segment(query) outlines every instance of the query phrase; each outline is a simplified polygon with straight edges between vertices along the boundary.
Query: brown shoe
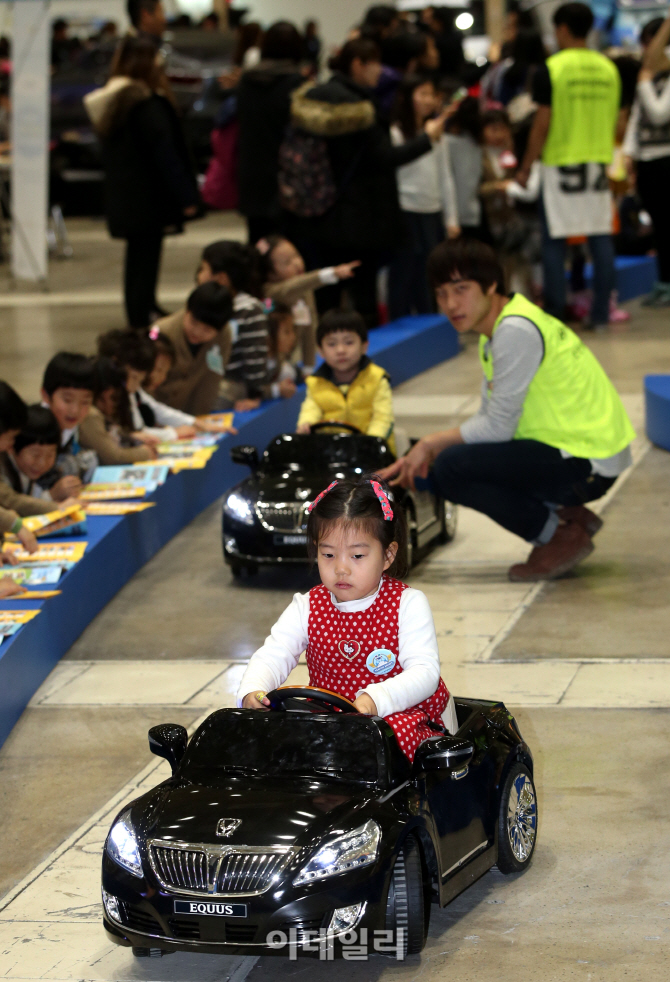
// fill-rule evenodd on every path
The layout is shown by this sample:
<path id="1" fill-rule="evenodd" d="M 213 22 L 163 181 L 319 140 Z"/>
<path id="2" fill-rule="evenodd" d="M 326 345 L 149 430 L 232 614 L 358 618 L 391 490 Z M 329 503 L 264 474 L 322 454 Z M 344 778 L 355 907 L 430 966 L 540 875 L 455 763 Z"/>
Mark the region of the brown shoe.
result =
<path id="1" fill-rule="evenodd" d="M 511 582 L 533 582 L 556 579 L 569 571 L 590 554 L 594 548 L 591 538 L 584 528 L 575 520 L 559 525 L 549 543 L 534 548 L 525 564 L 516 564 L 509 569 L 508 575 Z"/>
<path id="2" fill-rule="evenodd" d="M 558 514 L 560 519 L 565 522 L 574 521 L 581 525 L 588 533 L 592 538 L 603 526 L 604 522 L 598 515 L 583 505 L 563 507 L 558 509 Z"/>

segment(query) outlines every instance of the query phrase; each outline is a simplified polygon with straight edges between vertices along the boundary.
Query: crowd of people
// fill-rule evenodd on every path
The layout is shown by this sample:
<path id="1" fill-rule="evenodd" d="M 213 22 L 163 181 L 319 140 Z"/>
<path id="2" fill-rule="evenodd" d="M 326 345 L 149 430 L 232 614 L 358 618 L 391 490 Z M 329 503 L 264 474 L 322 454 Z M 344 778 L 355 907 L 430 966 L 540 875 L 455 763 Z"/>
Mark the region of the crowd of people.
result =
<path id="1" fill-rule="evenodd" d="M 408 21 L 391 5 L 374 5 L 324 67 L 315 23 L 301 32 L 288 21 L 240 26 L 231 70 L 219 79 L 211 163 L 199 186 L 159 50 L 166 23 L 161 0 L 128 0 L 134 33 L 118 42 L 107 85 L 85 97 L 86 109 L 102 144 L 106 178 L 106 208 L 110 234 L 127 241 L 125 279 L 128 325 L 144 329 L 163 313 L 155 297 L 163 238 L 208 208 L 237 208 L 246 218 L 249 244 L 257 245 L 278 234 L 296 247 L 310 271 L 358 260 L 354 275 L 323 286 L 315 305 L 320 314 L 335 306 L 354 307 L 372 329 L 383 319 L 435 310 L 425 271 L 429 252 L 445 238 L 472 237 L 492 245 L 500 257 L 510 285 L 557 316 L 568 315 L 594 329 L 622 323 L 628 315 L 617 307 L 614 251 L 659 252 L 659 283 L 648 302 L 655 305 L 670 303 L 670 258 L 661 185 L 668 155 L 669 93 L 665 47 L 669 26 L 657 17 L 642 30 L 643 67 L 630 56 L 609 58 L 588 46 L 594 15 L 584 3 L 564 3 L 555 19 L 557 53 L 549 56 L 532 16 L 511 6 L 498 59 L 480 67 L 464 59 L 462 39 L 447 9 L 427 7 L 418 19 Z M 579 119 L 573 118 L 570 93 L 589 72 L 598 74 L 598 99 L 583 99 Z M 594 265 L 593 296 L 587 295 L 583 278 L 586 249 Z M 572 295 L 567 298 L 565 268 L 570 258 Z"/>

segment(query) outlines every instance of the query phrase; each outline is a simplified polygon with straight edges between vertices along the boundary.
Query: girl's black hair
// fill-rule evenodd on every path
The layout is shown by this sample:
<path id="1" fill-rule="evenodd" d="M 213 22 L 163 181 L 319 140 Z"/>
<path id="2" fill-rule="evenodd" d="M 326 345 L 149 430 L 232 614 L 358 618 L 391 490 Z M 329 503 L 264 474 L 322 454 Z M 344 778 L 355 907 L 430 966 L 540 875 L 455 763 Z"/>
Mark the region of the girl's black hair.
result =
<path id="1" fill-rule="evenodd" d="M 319 542 L 331 527 L 342 522 L 356 526 L 379 541 L 385 553 L 393 541 L 399 544 L 395 559 L 386 572 L 390 577 L 401 578 L 408 573 L 407 527 L 404 509 L 398 504 L 390 487 L 375 474 L 358 478 L 338 481 L 335 487 L 325 495 L 309 515 L 307 526 L 309 556 L 312 561 L 316 561 Z M 371 480 L 377 481 L 388 496 L 393 513 L 392 520 L 384 520 L 380 502 L 371 484 Z"/>
<path id="2" fill-rule="evenodd" d="M 435 80 L 430 76 L 415 74 L 409 74 L 402 79 L 399 85 L 393 110 L 392 119 L 400 128 L 406 140 L 413 139 L 417 134 L 416 117 L 413 102 L 414 91 L 423 84 L 431 84 L 435 89 Z"/>
<path id="3" fill-rule="evenodd" d="M 27 407 L 19 395 L 5 381 L 0 381 L 0 434 L 10 430 L 19 430 L 25 425 L 27 417 Z"/>
<path id="4" fill-rule="evenodd" d="M 51 410 L 38 404 L 28 406 L 26 423 L 22 428 L 14 443 L 14 452 L 18 453 L 26 447 L 35 444 L 46 446 L 54 445 L 58 448 L 60 444 L 61 434 L 58 422 Z"/>
<path id="5" fill-rule="evenodd" d="M 156 350 L 147 335 L 133 330 L 112 329 L 99 336 L 97 343 L 99 356 L 112 359 L 122 366 L 149 374 L 154 366 L 156 355 Z"/>
<path id="6" fill-rule="evenodd" d="M 268 352 L 271 357 L 277 357 L 277 341 L 280 323 L 288 317 L 292 317 L 291 308 L 285 303 L 278 301 L 274 301 L 272 309 L 268 314 Z"/>
<path id="7" fill-rule="evenodd" d="M 234 292 L 246 292 L 253 296 L 260 297 L 262 293 L 259 266 L 260 255 L 253 245 L 244 244 L 233 240 L 219 240 L 209 244 L 204 250 L 201 257 L 203 261 L 207 262 L 214 274 L 225 273 L 229 279 Z"/>
<path id="8" fill-rule="evenodd" d="M 94 394 L 95 400 L 109 389 L 115 389 L 117 397 L 117 403 L 114 421 L 126 432 L 130 433 L 133 429 L 132 414 L 128 394 L 125 386 L 126 382 L 126 372 L 112 358 L 102 357 L 95 362 L 95 385 Z"/>
<path id="9" fill-rule="evenodd" d="M 450 118 L 447 125 L 448 130 L 456 134 L 469 134 L 476 143 L 481 143 L 481 115 L 479 101 L 476 97 L 470 96 L 466 96 L 459 104 L 455 112 Z"/>

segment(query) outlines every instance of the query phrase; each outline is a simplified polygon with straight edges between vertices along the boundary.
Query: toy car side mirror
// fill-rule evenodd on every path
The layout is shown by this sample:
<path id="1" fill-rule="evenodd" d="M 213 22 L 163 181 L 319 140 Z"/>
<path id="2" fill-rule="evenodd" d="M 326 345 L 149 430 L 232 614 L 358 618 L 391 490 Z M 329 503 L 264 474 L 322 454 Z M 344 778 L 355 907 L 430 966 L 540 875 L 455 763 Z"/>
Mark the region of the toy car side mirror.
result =
<path id="1" fill-rule="evenodd" d="M 239 445 L 230 449 L 231 459 L 233 463 L 250 467 L 253 471 L 259 467 L 259 458 L 257 448 L 251 445 Z"/>
<path id="2" fill-rule="evenodd" d="M 455 771 L 460 770 L 469 764 L 474 754 L 474 747 L 472 743 L 449 736 L 426 740 L 417 750 L 414 760 L 414 773 L 442 770 L 447 771 Z"/>
<path id="3" fill-rule="evenodd" d="M 187 744 L 187 731 L 181 724 L 165 723 L 150 728 L 148 733 L 149 747 L 152 753 L 167 760 L 170 764 L 174 774 L 186 750 Z"/>

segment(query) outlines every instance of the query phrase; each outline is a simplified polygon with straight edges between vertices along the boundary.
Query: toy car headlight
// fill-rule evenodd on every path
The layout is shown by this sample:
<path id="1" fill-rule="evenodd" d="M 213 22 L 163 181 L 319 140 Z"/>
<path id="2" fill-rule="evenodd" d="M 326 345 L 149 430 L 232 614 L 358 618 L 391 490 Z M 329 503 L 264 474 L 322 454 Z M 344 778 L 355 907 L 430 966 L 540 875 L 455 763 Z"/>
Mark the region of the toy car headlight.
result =
<path id="1" fill-rule="evenodd" d="M 133 875 L 139 877 L 143 877 L 142 864 L 137 840 L 130 821 L 130 808 L 119 817 L 113 826 L 107 838 L 106 847 L 107 853 L 115 862 Z"/>
<path id="2" fill-rule="evenodd" d="M 254 525 L 254 514 L 251 502 L 246 499 L 234 491 L 227 498 L 225 504 L 225 510 L 234 519 L 247 525 Z"/>
<path id="3" fill-rule="evenodd" d="M 296 886 L 371 864 L 376 860 L 381 833 L 380 827 L 375 821 L 370 820 L 363 825 L 321 846 L 295 878 L 292 884 Z"/>

